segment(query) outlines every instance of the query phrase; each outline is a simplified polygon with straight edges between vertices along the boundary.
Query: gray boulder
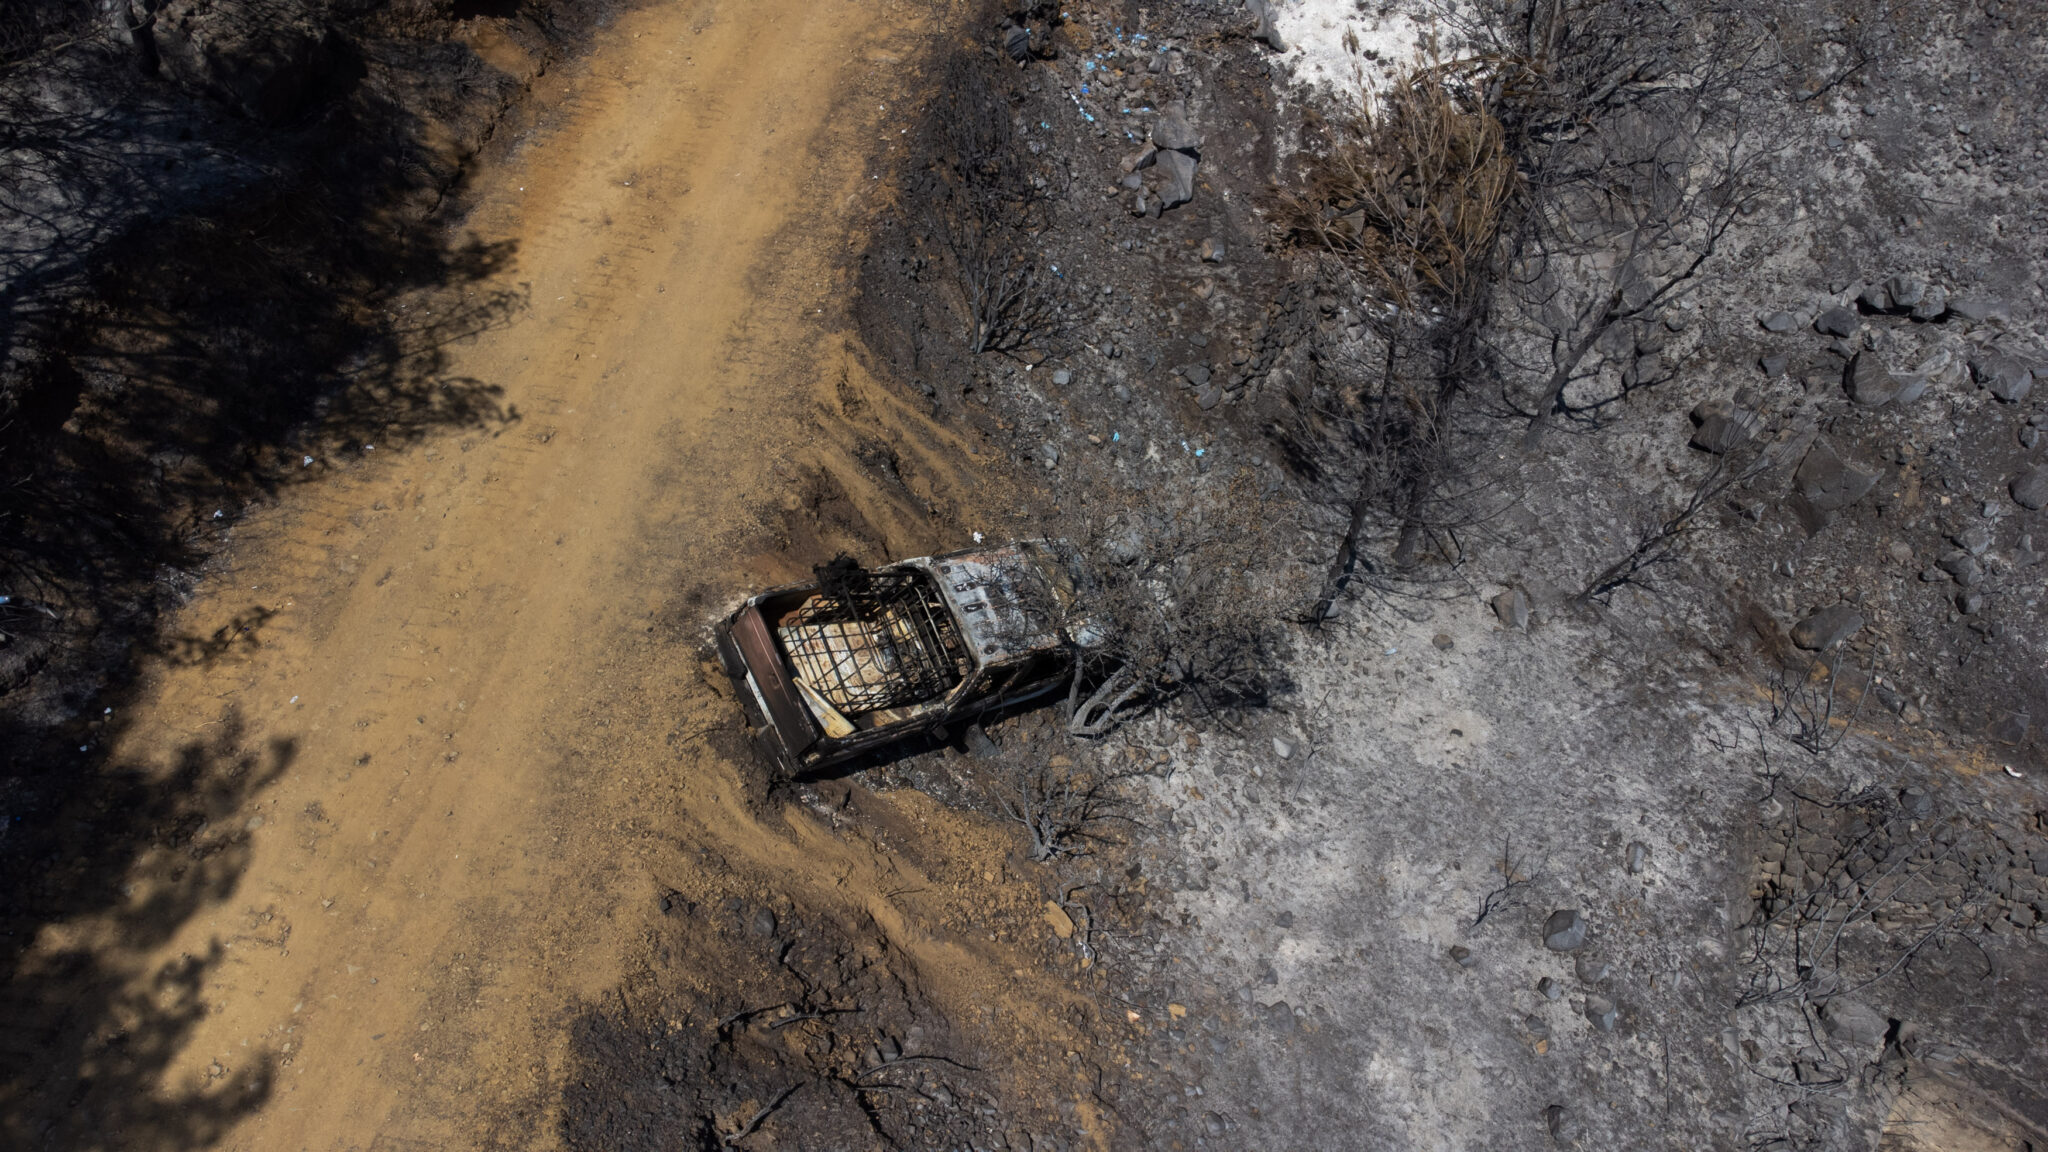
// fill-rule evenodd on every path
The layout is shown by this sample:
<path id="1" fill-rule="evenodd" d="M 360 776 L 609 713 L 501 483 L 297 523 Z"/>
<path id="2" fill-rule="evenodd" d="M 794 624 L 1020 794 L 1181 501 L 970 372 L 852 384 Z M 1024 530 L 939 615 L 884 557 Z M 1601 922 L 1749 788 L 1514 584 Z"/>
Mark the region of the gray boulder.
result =
<path id="1" fill-rule="evenodd" d="M 1158 191 L 1162 208 L 1170 208 L 1192 200 L 1194 192 L 1194 175 L 1197 165 L 1195 159 L 1180 151 L 1164 150 L 1158 154 L 1158 167 L 1165 176 Z"/>
<path id="2" fill-rule="evenodd" d="M 1829 1037 L 1845 1047 L 1871 1049 L 1881 1046 L 1890 1029 L 1890 1022 L 1883 1014 L 1857 1001 L 1836 997 L 1826 1002 L 1820 1009 L 1824 1028 Z"/>
<path id="3" fill-rule="evenodd" d="M 1825 335 L 1845 338 L 1853 334 L 1861 325 L 1861 320 L 1853 310 L 1839 305 L 1822 311 L 1814 323 L 1815 330 Z"/>
<path id="4" fill-rule="evenodd" d="M 1273 6 L 1266 0 L 1247 0 L 1248 9 L 1257 22 L 1251 35 L 1252 40 L 1265 42 L 1274 52 L 1286 52 L 1287 47 L 1274 19 Z"/>
<path id="5" fill-rule="evenodd" d="M 1879 358 L 1874 352 L 1866 350 L 1856 354 L 1845 368 L 1844 377 L 1845 388 L 1853 402 L 1861 406 L 1876 407 L 1890 402 L 1898 396 L 1903 387 L 1902 383 Z"/>
<path id="6" fill-rule="evenodd" d="M 1794 626 L 1790 633 L 1795 646 L 1808 651 L 1824 651 L 1832 648 L 1862 629 L 1866 620 L 1848 605 L 1837 604 L 1814 613 Z"/>
<path id="7" fill-rule="evenodd" d="M 1722 455 L 1750 439 L 1759 420 L 1755 412 L 1730 399 L 1710 399 L 1696 406 L 1690 414 L 1696 426 L 1690 442 L 1693 446 L 1714 455 Z"/>
<path id="8" fill-rule="evenodd" d="M 2011 482 L 2010 491 L 2013 499 L 2027 510 L 2039 510 L 2048 505 L 2048 464 L 2038 465 L 2017 477 Z"/>
<path id="9" fill-rule="evenodd" d="M 1588 924 L 1581 911 L 1574 909 L 1554 911 L 1546 922 L 1544 930 L 1544 945 L 1550 950 L 1563 952 L 1574 951 L 1584 946 L 1587 938 Z"/>
<path id="10" fill-rule="evenodd" d="M 1151 131 L 1151 142 L 1161 149 L 1183 151 L 1199 150 L 1204 138 L 1192 127 L 1187 118 L 1184 104 L 1176 102 L 1165 109 Z"/>
<path id="11" fill-rule="evenodd" d="M 1815 511 L 1829 512 L 1848 507 L 1868 494 L 1880 479 L 1877 472 L 1843 459 L 1826 439 L 1817 439 L 1797 469 L 1794 479 L 1800 493 Z"/>
<path id="12" fill-rule="evenodd" d="M 1974 323 L 1995 319 L 2009 319 L 2010 307 L 2004 302 L 1984 297 L 1951 298 L 1946 305 L 1946 315 Z"/>
<path id="13" fill-rule="evenodd" d="M 1922 303 L 1930 289 L 1928 283 L 1920 278 L 1904 275 L 1895 275 L 1885 281 L 1884 286 L 1890 307 L 1894 309 L 1910 309 Z"/>
<path id="14" fill-rule="evenodd" d="M 1911 307 L 1911 317 L 1916 320 L 1929 321 L 1939 319 L 1947 313 L 1948 291 L 1938 285 L 1931 285 L 1926 288 L 1920 301 Z"/>
<path id="15" fill-rule="evenodd" d="M 2001 401 L 2014 403 L 2024 399 L 2031 389 L 2033 378 L 2032 365 L 2016 356 L 1994 349 L 1978 352 L 1970 358 L 1969 366 L 1974 379 Z"/>
<path id="16" fill-rule="evenodd" d="M 1523 587 L 1515 586 L 1491 598 L 1491 606 L 1503 626 L 1519 630 L 1527 630 L 1530 618 L 1530 599 Z"/>
<path id="17" fill-rule="evenodd" d="M 1798 328 L 1800 323 L 1798 317 L 1785 310 L 1758 314 L 1758 321 L 1765 330 L 1774 333 L 1784 333 L 1793 331 Z"/>

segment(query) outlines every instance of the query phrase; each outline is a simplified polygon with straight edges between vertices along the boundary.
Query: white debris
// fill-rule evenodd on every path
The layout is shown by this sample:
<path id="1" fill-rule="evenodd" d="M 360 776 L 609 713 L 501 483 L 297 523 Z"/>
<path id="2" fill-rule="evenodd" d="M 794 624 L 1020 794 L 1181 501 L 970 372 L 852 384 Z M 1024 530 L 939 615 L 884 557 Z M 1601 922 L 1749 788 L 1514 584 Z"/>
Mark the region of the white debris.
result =
<path id="1" fill-rule="evenodd" d="M 1291 71 L 1294 81 L 1332 98 L 1351 99 L 1363 87 L 1377 87 L 1397 67 L 1411 63 L 1434 35 L 1444 35 L 1437 48 L 1449 57 L 1454 46 L 1434 16 L 1419 0 L 1396 0 L 1393 10 L 1384 16 L 1360 11 L 1354 0 L 1273 0 L 1275 21 L 1289 50 L 1279 58 Z"/>

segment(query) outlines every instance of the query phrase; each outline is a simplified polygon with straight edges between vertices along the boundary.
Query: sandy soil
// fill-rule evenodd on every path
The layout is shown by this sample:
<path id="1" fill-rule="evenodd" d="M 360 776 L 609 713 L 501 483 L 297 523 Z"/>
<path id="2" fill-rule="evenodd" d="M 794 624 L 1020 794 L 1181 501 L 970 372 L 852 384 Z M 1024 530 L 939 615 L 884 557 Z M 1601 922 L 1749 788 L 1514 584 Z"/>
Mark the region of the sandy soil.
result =
<path id="1" fill-rule="evenodd" d="M 569 1019 L 619 979 L 670 893 L 754 884 L 870 922 L 918 966 L 930 997 L 963 1010 L 982 996 L 1060 1001 L 1061 986 L 1013 977 L 1019 959 L 934 929 L 917 903 L 958 896 L 864 840 L 835 839 L 810 815 L 760 806 L 737 761 L 710 753 L 702 737 L 737 718 L 703 680 L 705 626 L 731 599 L 848 548 L 868 560 L 964 543 L 980 465 L 871 385 L 841 331 L 848 240 L 874 206 L 874 171 L 896 123 L 887 107 L 942 13 L 904 4 L 686 0 L 649 6 L 608 30 L 580 69 L 535 81 L 533 129 L 476 175 L 462 227 L 516 252 L 499 284 L 524 291 L 527 307 L 456 354 L 454 375 L 501 386 L 506 421 L 400 450 L 362 444 L 321 461 L 334 475 L 251 515 L 176 629 L 196 639 L 156 665 L 112 757 L 159 778 L 196 764 L 241 782 L 186 849 L 157 851 L 130 877 L 124 909 L 47 929 L 38 953 L 96 952 L 138 1012 L 178 990 L 190 1011 L 159 1088 L 165 1105 L 219 1114 L 222 1148 L 442 1148 L 555 1144 Z M 929 857 L 999 853 L 986 828 L 926 804 L 896 814 Z M 55 1125 L 91 1145 L 155 1142 L 95 1123 L 136 1108 L 86 1088 Z M 975 866 L 979 908 L 1036 909 L 1029 889 Z M 901 426 L 893 468 L 862 469 L 860 427 Z M 236 862 L 193 898 L 191 857 Z M 864 796 L 872 813 L 914 803 Z M 191 906 L 169 922 L 146 909 Z"/>

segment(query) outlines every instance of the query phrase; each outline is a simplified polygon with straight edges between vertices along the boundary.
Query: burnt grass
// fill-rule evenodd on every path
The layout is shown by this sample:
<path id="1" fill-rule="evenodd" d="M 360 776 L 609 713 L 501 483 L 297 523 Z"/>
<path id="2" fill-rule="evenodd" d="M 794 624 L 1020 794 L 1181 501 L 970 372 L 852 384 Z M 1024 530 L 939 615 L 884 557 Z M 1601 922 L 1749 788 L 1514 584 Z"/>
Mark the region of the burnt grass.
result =
<path id="1" fill-rule="evenodd" d="M 29 973 L 20 964 L 42 925 L 114 910 L 125 939 L 144 948 L 235 887 L 247 859 L 247 836 L 221 834 L 219 820 L 288 768 L 295 748 L 249 746 L 231 714 L 217 737 L 176 750 L 176 770 L 160 778 L 101 753 L 118 739 L 141 658 L 206 663 L 260 642 L 265 613 L 254 609 L 211 636 L 168 635 L 159 622 L 228 546 L 244 509 L 344 468 L 373 447 L 448 428 L 498 429 L 519 419 L 489 383 L 448 374 L 441 349 L 508 316 L 517 298 L 465 291 L 511 259 L 510 249 L 448 237 L 433 216 L 459 187 L 468 159 L 491 139 L 528 78 L 498 73 L 456 37 L 450 8 L 310 4 L 290 14 L 315 24 L 324 38 L 285 114 L 259 119 L 172 79 L 90 13 L 65 5 L 20 6 L 0 28 L 8 63 L 8 203 L 24 242 L 6 252 L 0 307 L 0 594 L 0 874 L 0 981 L 11 1038 L 0 1052 L 9 1134 L 34 1147 L 68 1147 L 119 1129 L 135 1146 L 204 1148 L 269 1096 L 268 1069 L 243 1070 L 218 1090 L 162 1101 L 157 1082 L 205 1005 L 198 994 L 218 956 L 192 957 L 139 1002 L 83 947 Z M 605 3 L 508 4 L 493 14 L 542 68 L 605 19 Z M 176 861 L 159 896 L 136 907 L 118 887 L 137 861 L 157 851 Z M 69 93 L 59 112 L 22 94 L 45 83 Z M 55 207 L 34 197 L 52 187 L 64 194 Z M 112 1111 L 77 1111 L 88 1097 Z"/>

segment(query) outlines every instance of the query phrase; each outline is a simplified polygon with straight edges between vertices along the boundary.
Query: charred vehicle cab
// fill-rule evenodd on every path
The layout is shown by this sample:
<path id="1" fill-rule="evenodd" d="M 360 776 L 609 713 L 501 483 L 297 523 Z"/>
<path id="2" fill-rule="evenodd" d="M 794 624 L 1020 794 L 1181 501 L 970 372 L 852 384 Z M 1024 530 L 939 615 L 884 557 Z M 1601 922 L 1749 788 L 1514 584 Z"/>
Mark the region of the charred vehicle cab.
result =
<path id="1" fill-rule="evenodd" d="M 1061 686 L 1071 670 L 1076 642 L 1061 626 L 1076 595 L 1077 575 L 1050 541 L 1024 541 L 1000 547 L 905 560 L 868 571 L 844 562 L 818 568 L 815 581 L 772 589 L 749 599 L 715 629 L 720 665 L 733 682 L 756 739 L 770 759 L 791 773 L 812 772 L 909 737 L 945 731 L 985 711 L 1025 701 Z"/>

